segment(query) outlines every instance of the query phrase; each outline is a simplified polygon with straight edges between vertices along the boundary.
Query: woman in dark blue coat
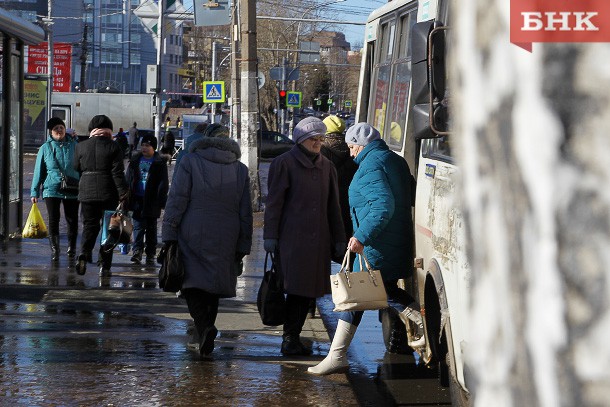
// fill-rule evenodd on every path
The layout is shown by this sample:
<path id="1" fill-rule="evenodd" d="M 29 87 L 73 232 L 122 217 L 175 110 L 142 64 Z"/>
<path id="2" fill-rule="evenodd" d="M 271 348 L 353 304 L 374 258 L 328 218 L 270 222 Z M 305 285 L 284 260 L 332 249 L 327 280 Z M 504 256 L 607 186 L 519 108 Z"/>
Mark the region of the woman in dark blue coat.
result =
<path id="1" fill-rule="evenodd" d="M 422 320 L 417 302 L 406 291 L 399 288 L 397 284 L 399 279 L 407 279 L 412 275 L 413 249 L 412 233 L 413 229 L 411 210 L 414 199 L 414 181 L 406 161 L 390 150 L 376 129 L 367 123 L 360 123 L 348 129 L 345 139 L 355 163 L 359 166 L 353 178 L 348 191 L 353 228 L 354 232 L 348 243 L 348 248 L 353 252 L 365 255 L 374 269 L 380 270 L 388 296 L 389 304 L 399 310 L 401 318 L 406 322 L 409 318 L 423 328 Z M 308 369 L 309 373 L 323 375 L 338 372 L 347 369 L 346 351 L 361 320 L 364 311 L 355 311 L 340 313 L 337 329 L 328 355 L 321 363 Z M 355 262 L 357 269 L 360 262 Z"/>
<path id="2" fill-rule="evenodd" d="M 177 242 L 181 253 L 184 270 L 184 279 L 181 290 L 200 338 L 199 351 L 201 358 L 207 357 L 214 350 L 214 341 L 218 332 L 215 323 L 218 313 L 219 299 L 236 297 L 237 277 L 241 274 L 241 262 L 244 256 L 250 253 L 252 243 L 253 221 L 248 168 L 240 162 L 241 152 L 237 142 L 229 138 L 229 129 L 219 124 L 211 124 L 205 131 L 205 135 L 191 144 L 189 151 L 175 169 L 176 173 L 172 183 L 163 219 L 162 239 L 165 244 Z"/>

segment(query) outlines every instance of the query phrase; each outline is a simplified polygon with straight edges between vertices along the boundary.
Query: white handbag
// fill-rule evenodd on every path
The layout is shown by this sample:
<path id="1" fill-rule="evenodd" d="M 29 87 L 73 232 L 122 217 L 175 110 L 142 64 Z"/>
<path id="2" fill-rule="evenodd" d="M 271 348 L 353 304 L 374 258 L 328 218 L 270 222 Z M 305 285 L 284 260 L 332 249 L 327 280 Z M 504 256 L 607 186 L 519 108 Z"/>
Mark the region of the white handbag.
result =
<path id="1" fill-rule="evenodd" d="M 361 272 L 352 272 L 349 268 L 351 251 L 348 249 L 344 257 L 340 271 L 336 274 L 330 276 L 331 284 L 332 299 L 335 306 L 334 311 L 358 311 L 384 309 L 388 307 L 387 296 L 385 289 L 379 270 L 373 270 L 370 264 L 364 255 L 360 255 L 359 259 Z M 362 259 L 364 259 L 366 270 L 362 268 Z"/>

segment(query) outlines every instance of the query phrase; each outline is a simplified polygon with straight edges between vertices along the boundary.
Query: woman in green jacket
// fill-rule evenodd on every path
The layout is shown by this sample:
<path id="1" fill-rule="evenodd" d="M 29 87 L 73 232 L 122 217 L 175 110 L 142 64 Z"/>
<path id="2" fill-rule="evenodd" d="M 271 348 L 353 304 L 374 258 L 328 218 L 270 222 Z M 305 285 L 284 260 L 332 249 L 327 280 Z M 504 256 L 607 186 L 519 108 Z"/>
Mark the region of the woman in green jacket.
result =
<path id="1" fill-rule="evenodd" d="M 46 125 L 50 133 L 48 140 L 41 146 L 38 152 L 31 187 L 31 203 L 37 203 L 40 196 L 40 190 L 42 186 L 42 197 L 45 201 L 48 214 L 48 222 L 49 238 L 52 254 L 51 261 L 58 262 L 60 253 L 59 240 L 60 207 L 63 202 L 64 213 L 68 227 L 68 249 L 67 253 L 70 258 L 74 258 L 76 251 L 76 244 L 78 233 L 78 213 L 79 203 L 77 199 L 78 191 L 70 192 L 61 191 L 60 187 L 62 174 L 75 179 L 79 179 L 79 173 L 75 171 L 72 165 L 76 142 L 74 138 L 66 136 L 66 130 L 65 123 L 57 117 L 52 117 Z"/>

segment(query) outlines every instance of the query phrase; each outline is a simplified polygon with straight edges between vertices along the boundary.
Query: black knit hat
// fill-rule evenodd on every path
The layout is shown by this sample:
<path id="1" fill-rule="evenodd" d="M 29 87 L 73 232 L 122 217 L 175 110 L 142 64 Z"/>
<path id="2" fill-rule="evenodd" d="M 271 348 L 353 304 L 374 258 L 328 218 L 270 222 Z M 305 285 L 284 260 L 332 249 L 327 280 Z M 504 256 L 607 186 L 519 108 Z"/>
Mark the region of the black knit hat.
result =
<path id="1" fill-rule="evenodd" d="M 157 147 L 157 140 L 155 136 L 153 135 L 148 135 L 148 134 L 143 136 L 140 143 L 143 144 L 147 144 L 151 146 L 155 151 Z"/>
<path id="2" fill-rule="evenodd" d="M 57 117 L 52 117 L 47 123 L 47 128 L 48 130 L 52 130 L 55 126 L 59 125 L 63 125 L 65 128 L 65 124 L 63 120 Z"/>
<path id="3" fill-rule="evenodd" d="M 111 130 L 113 130 L 113 124 L 111 120 L 111 119 L 104 115 L 95 115 L 91 120 L 88 126 L 88 130 L 90 133 L 93 129 L 98 128 L 107 128 Z"/>

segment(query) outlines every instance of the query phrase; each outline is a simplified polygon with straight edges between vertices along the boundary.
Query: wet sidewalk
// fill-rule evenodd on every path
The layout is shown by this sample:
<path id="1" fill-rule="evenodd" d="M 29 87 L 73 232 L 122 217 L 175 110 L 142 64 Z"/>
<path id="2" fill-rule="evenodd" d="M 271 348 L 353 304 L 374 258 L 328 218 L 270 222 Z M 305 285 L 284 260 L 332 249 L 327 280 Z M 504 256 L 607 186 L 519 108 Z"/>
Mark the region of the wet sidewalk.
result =
<path id="1" fill-rule="evenodd" d="M 158 268 L 130 264 L 130 256 L 115 251 L 111 278 L 100 278 L 96 267 L 89 265 L 85 276 L 78 276 L 66 255 L 65 226 L 62 225 L 62 256 L 58 266 L 51 265 L 48 241 L 27 239 L 0 244 L 0 404 L 36 406 L 74 405 L 92 406 L 111 405 L 178 406 L 219 405 L 242 406 L 286 406 L 290 405 L 333 406 L 448 405 L 448 391 L 437 388 L 434 374 L 416 365 L 412 356 L 386 354 L 376 312 L 367 312 L 350 348 L 349 355 L 351 365 L 349 373 L 318 377 L 307 374 L 307 367 L 317 364 L 328 353 L 330 331 L 337 325 L 329 296 L 318 301 L 318 317 L 306 320 L 302 337 L 315 351 L 311 357 L 285 358 L 280 353 L 281 327 L 263 327 L 256 309 L 256 294 L 262 278 L 265 253 L 262 244 L 262 213 L 256 213 L 252 253 L 244 259 L 244 274 L 238 278 L 237 298 L 221 300 L 217 324 L 219 333 L 211 361 L 200 361 L 197 352 L 187 346 L 190 318 L 184 300 L 158 289 Z"/>

